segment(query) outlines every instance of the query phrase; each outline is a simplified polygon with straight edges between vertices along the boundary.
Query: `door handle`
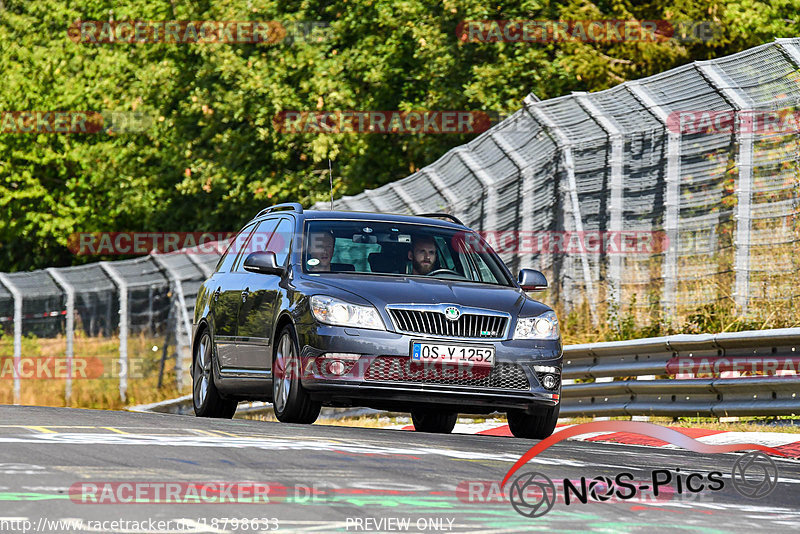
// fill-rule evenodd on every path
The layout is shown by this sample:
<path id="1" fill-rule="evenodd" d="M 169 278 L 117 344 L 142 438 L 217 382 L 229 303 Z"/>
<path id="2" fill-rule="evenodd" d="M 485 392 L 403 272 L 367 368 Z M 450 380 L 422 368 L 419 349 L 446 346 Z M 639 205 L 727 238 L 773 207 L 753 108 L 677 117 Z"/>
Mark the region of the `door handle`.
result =
<path id="1" fill-rule="evenodd" d="M 213 294 L 213 299 L 215 303 L 218 299 L 220 295 L 221 289 L 219 286 Z"/>
<path id="2" fill-rule="evenodd" d="M 244 302 L 246 301 L 249 294 L 249 287 L 242 291 L 242 302 Z"/>

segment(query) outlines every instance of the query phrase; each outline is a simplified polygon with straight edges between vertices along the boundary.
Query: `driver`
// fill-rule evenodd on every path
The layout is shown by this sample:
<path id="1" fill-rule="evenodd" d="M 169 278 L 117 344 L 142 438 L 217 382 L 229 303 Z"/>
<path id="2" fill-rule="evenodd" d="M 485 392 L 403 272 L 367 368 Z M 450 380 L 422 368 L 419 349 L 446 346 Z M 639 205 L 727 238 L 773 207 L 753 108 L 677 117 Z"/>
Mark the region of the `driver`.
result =
<path id="1" fill-rule="evenodd" d="M 335 240 L 333 235 L 329 232 L 325 231 L 314 232 L 309 235 L 308 254 L 308 259 L 307 263 L 309 271 L 318 272 L 326 272 L 331 270 L 331 260 L 333 256 Z"/>
<path id="2" fill-rule="evenodd" d="M 412 263 L 412 274 L 419 275 L 428 275 L 433 271 L 437 261 L 436 245 L 433 238 L 426 236 L 419 236 L 414 238 L 411 249 L 408 252 L 408 258 Z"/>

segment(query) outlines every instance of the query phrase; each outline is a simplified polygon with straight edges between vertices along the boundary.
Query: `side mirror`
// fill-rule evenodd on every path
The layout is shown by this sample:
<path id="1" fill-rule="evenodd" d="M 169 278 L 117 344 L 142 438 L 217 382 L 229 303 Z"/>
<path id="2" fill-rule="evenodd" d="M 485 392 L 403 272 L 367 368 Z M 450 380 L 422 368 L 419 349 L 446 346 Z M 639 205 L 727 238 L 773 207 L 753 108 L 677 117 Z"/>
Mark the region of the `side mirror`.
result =
<path id="1" fill-rule="evenodd" d="M 524 291 L 538 291 L 548 289 L 548 283 L 544 275 L 539 271 L 531 269 L 523 269 L 519 271 L 518 279 L 518 283 Z"/>
<path id="2" fill-rule="evenodd" d="M 258 251 L 252 253 L 247 256 L 244 262 L 244 269 L 251 272 L 266 274 L 274 274 L 279 275 L 283 273 L 283 267 L 279 266 L 274 252 L 266 251 Z"/>

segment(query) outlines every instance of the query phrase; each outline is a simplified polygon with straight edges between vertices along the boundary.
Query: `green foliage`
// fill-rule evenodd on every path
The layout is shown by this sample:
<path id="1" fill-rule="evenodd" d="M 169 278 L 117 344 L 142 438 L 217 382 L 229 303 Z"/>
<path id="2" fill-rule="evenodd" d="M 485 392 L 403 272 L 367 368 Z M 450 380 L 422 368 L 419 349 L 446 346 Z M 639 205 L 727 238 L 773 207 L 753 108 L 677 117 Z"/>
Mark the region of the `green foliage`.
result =
<path id="1" fill-rule="evenodd" d="M 594 91 L 700 59 L 733 53 L 778 37 L 798 35 L 798 0 L 781 0 L 769 3 L 746 0 L 678 0 L 668 3 L 614 0 L 595 3 L 521 0 L 516 2 L 359 0 L 278 2 L 271 0 L 178 2 L 163 0 L 130 0 L 123 5 L 106 0 L 4 0 L 0 14 L 0 110 L 104 110 L 145 112 L 153 117 L 153 125 L 141 134 L 47 135 L 0 134 L 0 272 L 93 261 L 100 258 L 73 255 L 66 247 L 70 233 L 94 231 L 234 231 L 263 206 L 282 201 L 314 202 L 328 196 L 327 158 L 334 160 L 336 195 L 351 194 L 396 180 L 435 160 L 448 149 L 470 139 L 465 135 L 287 134 L 276 132 L 271 119 L 282 110 L 446 110 L 515 111 L 530 91 L 545 99 L 578 90 Z M 721 33 L 709 44 L 672 40 L 650 43 L 463 43 L 457 39 L 456 26 L 464 20 L 579 19 L 709 20 Z M 76 20 L 109 20 L 264 20 L 329 22 L 331 27 L 308 38 L 271 44 L 79 44 L 68 39 L 67 28 Z"/>

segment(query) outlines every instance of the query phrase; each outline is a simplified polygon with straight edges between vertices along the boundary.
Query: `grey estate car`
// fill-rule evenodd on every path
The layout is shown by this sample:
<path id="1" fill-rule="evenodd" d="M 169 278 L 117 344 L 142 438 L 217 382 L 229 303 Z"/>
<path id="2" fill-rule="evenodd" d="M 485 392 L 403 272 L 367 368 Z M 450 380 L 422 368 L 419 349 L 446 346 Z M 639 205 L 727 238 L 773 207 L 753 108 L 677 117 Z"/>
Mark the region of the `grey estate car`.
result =
<path id="1" fill-rule="evenodd" d="M 264 209 L 237 234 L 217 265 L 215 273 L 199 288 L 193 324 L 193 399 L 196 416 L 231 418 L 240 400 L 271 400 L 277 418 L 282 422 L 313 423 L 323 406 L 360 406 L 410 412 L 416 431 L 447 433 L 453 430 L 458 413 L 484 414 L 505 410 L 512 433 L 517 437 L 544 438 L 553 432 L 559 412 L 562 348 L 557 319 L 552 309 L 525 294 L 548 287 L 544 276 L 538 271 L 523 268 L 516 279 L 484 240 L 454 217 L 443 213 L 412 216 L 353 212 L 307 210 L 292 202 Z"/>

